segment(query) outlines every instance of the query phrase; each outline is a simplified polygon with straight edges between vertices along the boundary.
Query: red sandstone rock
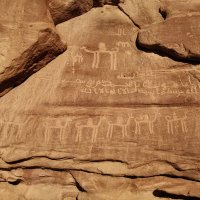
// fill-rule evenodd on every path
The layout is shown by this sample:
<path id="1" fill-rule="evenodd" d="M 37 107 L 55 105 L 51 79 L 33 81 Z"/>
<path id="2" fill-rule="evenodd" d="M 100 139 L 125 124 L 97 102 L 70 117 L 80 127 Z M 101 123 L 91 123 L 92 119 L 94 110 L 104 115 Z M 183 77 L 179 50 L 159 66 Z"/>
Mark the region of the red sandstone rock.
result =
<path id="1" fill-rule="evenodd" d="M 93 0 L 48 0 L 48 4 L 50 9 L 50 12 L 55 23 L 56 24 L 61 23 L 70 19 L 74 17 L 76 17 L 83 14 L 84 13 L 89 11 L 93 6 Z"/>
<path id="2" fill-rule="evenodd" d="M 163 22 L 156 24 L 152 25 L 149 27 L 140 31 L 138 38 L 138 44 L 145 48 L 155 50 L 159 50 L 170 56 L 174 58 L 199 61 L 200 59 L 200 48 L 198 44 L 200 39 L 199 30 L 200 32 L 199 23 L 200 16 L 193 15 L 195 16 L 176 17 L 172 18 L 172 17 Z"/>
<path id="3" fill-rule="evenodd" d="M 49 62 L 56 57 L 67 48 L 62 44 L 53 24 L 52 20 L 49 14 L 45 0 L 41 0 L 27 1 L 19 0 L 12 1 L 4 0 L 0 2 L 0 10 L 1 14 L 0 19 L 0 77 L 0 96 L 1 96 L 17 85 L 23 81 L 29 76 L 37 71 L 43 67 Z"/>
<path id="4" fill-rule="evenodd" d="M 185 5 L 179 9 L 178 2 L 173 6 L 172 1 L 127 1 L 123 5 L 113 1 L 100 2 L 105 6 L 98 8 L 93 8 L 85 14 L 57 25 L 55 30 L 53 23 L 48 21 L 53 28 L 47 28 L 49 35 L 54 34 L 60 44 L 68 44 L 67 50 L 52 61 L 46 65 L 45 60 L 41 59 L 42 65 L 36 65 L 37 52 L 47 52 L 48 57 L 52 55 L 50 50 L 46 50 L 44 43 L 53 48 L 54 40 L 42 33 L 33 49 L 27 52 L 25 59 L 30 65 L 34 72 L 42 67 L 38 72 L 33 74 L 25 81 L 21 83 L 27 77 L 26 70 L 21 75 L 21 68 L 16 68 L 13 76 L 19 85 L 0 98 L 0 193 L 2 199 L 31 200 L 95 200 L 121 200 L 146 199 L 151 200 L 166 199 L 199 199 L 200 177 L 199 165 L 200 139 L 200 125 L 199 121 L 200 113 L 200 68 L 198 54 L 198 29 L 195 25 L 198 17 L 194 1 L 187 7 L 187 1 L 181 1 L 180 5 Z M 173 44 L 185 44 L 192 54 L 192 58 L 180 49 Z M 184 33 L 186 29 L 193 31 L 194 40 L 188 40 Z M 15 45 L 15 54 L 23 57 L 23 51 L 16 52 Z M 5 74 L 9 83 L 13 84 L 10 77 Z M 171 41 L 171 47 L 167 46 L 167 41 Z M 130 16 L 131 10 L 138 11 Z M 179 35 L 172 36 L 171 30 Z M 159 45 L 154 45 L 156 40 L 160 41 Z M 12 51 L 8 51 L 6 55 L 12 55 Z M 56 6 L 51 14 L 56 13 Z M 41 8 L 41 4 L 33 4 L 37 6 Z M 9 44 L 7 39 L 3 45 Z M 4 88 L 4 84 L 0 84 L 0 88 Z M 157 34 L 152 40 L 152 34 Z M 195 63 L 189 61 L 195 58 Z M 165 19 L 164 15 L 164 10 L 167 14 Z M 68 7 L 69 12 L 74 10 Z M 84 3 L 78 5 L 85 7 Z M 135 13 L 145 13 L 139 15 Z"/>

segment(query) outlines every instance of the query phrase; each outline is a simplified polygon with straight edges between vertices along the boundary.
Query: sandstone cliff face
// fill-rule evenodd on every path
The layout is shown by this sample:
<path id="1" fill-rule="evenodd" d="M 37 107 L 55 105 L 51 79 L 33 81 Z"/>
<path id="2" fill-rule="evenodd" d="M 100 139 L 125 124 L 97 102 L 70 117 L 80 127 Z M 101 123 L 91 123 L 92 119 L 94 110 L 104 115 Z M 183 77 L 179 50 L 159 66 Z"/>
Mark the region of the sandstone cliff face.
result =
<path id="1" fill-rule="evenodd" d="M 0 102 L 0 189 L 1 199 L 32 200 L 108 200 L 122 200 L 145 199 L 149 200 L 164 199 L 200 199 L 200 165 L 199 161 L 200 143 L 199 105 L 200 101 L 200 46 L 199 42 L 200 34 L 199 26 L 200 4 L 198 0 L 183 0 L 176 2 L 169 0 L 163 0 L 87 1 L 80 0 L 16 1 L 1 0 L 1 8 L 4 12 L 1 17 L 0 26 L 0 57 L 1 61 L 0 88 L 1 95 Z"/>

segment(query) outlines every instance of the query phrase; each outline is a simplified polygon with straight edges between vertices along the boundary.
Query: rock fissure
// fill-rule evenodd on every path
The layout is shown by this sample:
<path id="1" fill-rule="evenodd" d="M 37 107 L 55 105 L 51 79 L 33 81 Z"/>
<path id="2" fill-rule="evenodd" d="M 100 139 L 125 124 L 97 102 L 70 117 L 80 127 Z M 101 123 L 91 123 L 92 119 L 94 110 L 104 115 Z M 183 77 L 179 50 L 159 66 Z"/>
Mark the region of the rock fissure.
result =
<path id="1" fill-rule="evenodd" d="M 154 196 L 161 198 L 166 198 L 175 199 L 190 200 L 198 200 L 200 199 L 199 197 L 195 197 L 183 195 L 181 195 L 170 193 L 160 190 L 155 190 L 153 193 Z"/>

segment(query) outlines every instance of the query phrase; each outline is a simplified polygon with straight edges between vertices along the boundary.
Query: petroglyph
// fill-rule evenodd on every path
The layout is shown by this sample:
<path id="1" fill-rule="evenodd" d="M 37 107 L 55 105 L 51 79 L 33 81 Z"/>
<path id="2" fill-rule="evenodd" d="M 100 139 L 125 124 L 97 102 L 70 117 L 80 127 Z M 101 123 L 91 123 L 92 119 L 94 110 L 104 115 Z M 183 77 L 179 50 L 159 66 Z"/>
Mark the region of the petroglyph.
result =
<path id="1" fill-rule="evenodd" d="M 154 129 L 153 128 L 154 124 L 157 119 L 158 114 L 154 114 L 152 118 L 150 115 L 146 114 L 142 115 L 138 116 L 140 117 L 135 117 L 135 123 L 136 125 L 135 129 L 135 133 L 139 135 L 141 134 L 141 128 L 143 125 L 147 125 L 149 131 L 152 135 L 154 133 Z"/>
<path id="2" fill-rule="evenodd" d="M 155 76 L 153 76 L 152 72 L 149 73 L 150 77 L 147 79 L 140 79 L 144 76 L 143 72 L 142 74 L 135 72 L 132 74 L 117 74 L 116 79 L 108 80 L 88 79 L 65 80 L 63 82 L 63 84 L 66 83 L 66 85 L 73 85 L 80 84 L 80 86 L 75 88 L 81 93 L 90 94 L 101 96 L 110 96 L 116 95 L 123 96 L 128 95 L 139 94 L 144 96 L 159 97 L 167 96 L 180 97 L 189 96 L 193 94 L 198 96 L 200 93 L 200 83 L 193 83 L 190 77 L 188 75 L 188 81 L 184 82 L 182 80 L 180 77 L 177 77 L 177 81 L 173 80 L 167 81 L 164 78 L 165 74 L 162 74 L 164 79 L 157 80 L 155 82 Z"/>
<path id="3" fill-rule="evenodd" d="M 117 47 L 113 48 L 110 50 L 108 50 L 105 43 L 101 42 L 98 45 L 98 50 L 90 50 L 85 47 L 80 48 L 83 49 L 85 52 L 93 54 L 93 58 L 92 69 L 98 69 L 99 67 L 101 56 L 103 54 L 108 54 L 110 57 L 110 70 L 117 70 L 117 52 L 119 52 L 119 48 Z"/>
<path id="4" fill-rule="evenodd" d="M 182 132 L 185 133 L 188 131 L 186 124 L 186 121 L 187 117 L 186 112 L 183 117 L 178 117 L 176 113 L 175 112 L 171 115 L 165 116 L 165 118 L 167 122 L 167 130 L 169 134 L 174 134 L 176 129 L 176 126 L 180 125 L 181 127 Z"/>
<path id="5" fill-rule="evenodd" d="M 116 36 L 122 37 L 125 36 L 129 35 L 131 31 L 134 31 L 134 29 L 127 28 L 126 26 L 122 25 L 118 25 L 116 29 L 112 34 L 111 32 L 111 35 Z"/>
<path id="6" fill-rule="evenodd" d="M 118 117 L 117 118 L 116 122 L 108 121 L 108 125 L 107 138 L 111 139 L 113 136 L 113 130 L 115 126 L 117 126 L 121 128 L 122 130 L 122 138 L 128 137 L 128 126 L 129 126 L 132 119 L 134 119 L 134 118 L 133 114 L 128 114 L 128 120 L 127 118 L 126 122 L 124 122 L 124 118 L 120 116 Z"/>
<path id="7" fill-rule="evenodd" d="M 59 143 L 62 143 L 65 133 L 65 131 L 68 126 L 71 121 L 72 123 L 72 118 L 65 118 L 61 119 L 49 118 L 44 121 L 45 128 L 44 137 L 45 144 L 49 144 L 51 136 L 51 132 L 52 134 L 53 130 L 56 130 L 56 134 L 60 135 L 59 136 Z"/>
<path id="8" fill-rule="evenodd" d="M 118 41 L 116 44 L 116 46 L 124 48 L 132 47 L 131 46 L 129 42 L 122 41 Z"/>
<path id="9" fill-rule="evenodd" d="M 100 118 L 97 124 L 95 124 L 94 119 L 91 118 L 87 119 L 87 120 L 86 124 L 82 124 L 79 122 L 75 125 L 77 130 L 77 134 L 75 140 L 75 142 L 81 142 L 82 140 L 82 138 L 83 130 L 87 128 L 87 129 L 91 129 L 92 131 L 92 143 L 96 142 L 97 138 L 98 130 L 101 124 L 103 119 L 104 119 L 104 117 L 100 117 Z"/>
<path id="10" fill-rule="evenodd" d="M 1 198 L 25 200 L 37 199 L 44 200 L 95 200 L 100 199 L 115 200 L 186 198 L 200 198 L 200 169 L 199 155 L 200 149 L 200 73 L 199 46 L 200 36 L 197 31 L 200 27 L 199 19 L 200 9 L 194 14 L 194 9 L 187 0 L 181 0 L 187 9 L 185 13 L 180 13 L 185 8 L 171 1 L 157 0 L 150 1 L 140 0 L 35 0 L 31 1 L 25 0 L 0 0 L 1 19 L 0 24 L 0 77 L 3 84 L 0 88 L 3 92 L 0 101 L 0 152 L 1 158 L 0 183 Z M 10 40 L 11 45 L 10 49 L 5 46 Z M 5 91 L 16 88 L 4 95 L 4 85 Z M 43 9 L 49 1 L 49 8 Z M 60 39 L 67 45 L 62 45 Z M 60 22 L 54 19 L 59 18 Z M 7 36 L 8 40 L 4 45 Z"/>
<path id="11" fill-rule="evenodd" d="M 19 123 L 13 122 L 2 120 L 0 122 L 1 125 L 1 129 L 4 134 L 3 135 L 3 139 L 5 140 L 20 141 L 22 138 L 22 131 L 24 124 L 25 123 Z"/>

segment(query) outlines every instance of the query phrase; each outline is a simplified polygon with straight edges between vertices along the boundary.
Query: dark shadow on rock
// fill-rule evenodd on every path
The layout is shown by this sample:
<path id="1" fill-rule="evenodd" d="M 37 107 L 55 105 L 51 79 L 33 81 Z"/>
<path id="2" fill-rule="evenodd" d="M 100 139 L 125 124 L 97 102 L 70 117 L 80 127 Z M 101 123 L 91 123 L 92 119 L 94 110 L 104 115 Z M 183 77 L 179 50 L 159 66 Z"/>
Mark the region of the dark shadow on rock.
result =
<path id="1" fill-rule="evenodd" d="M 152 45 L 150 46 L 144 45 L 139 42 L 139 33 L 138 33 L 136 41 L 136 46 L 138 50 L 148 53 L 154 53 L 162 57 L 167 57 L 177 62 L 180 62 L 184 64 L 199 65 L 200 63 L 200 59 L 194 58 L 193 57 L 189 58 L 182 58 L 177 55 L 177 52 L 168 49 L 163 47 L 159 46 L 159 44 Z"/>
<path id="2" fill-rule="evenodd" d="M 200 200 L 200 197 L 196 197 L 181 195 L 174 194 L 168 193 L 164 191 L 160 190 L 155 190 L 153 193 L 153 194 L 155 197 L 164 198 L 176 199 L 191 200 Z"/>
<path id="3" fill-rule="evenodd" d="M 120 2 L 120 0 L 93 0 L 93 6 L 96 7 L 102 7 L 104 5 L 109 4 L 107 5 L 112 5 L 117 6 Z"/>

